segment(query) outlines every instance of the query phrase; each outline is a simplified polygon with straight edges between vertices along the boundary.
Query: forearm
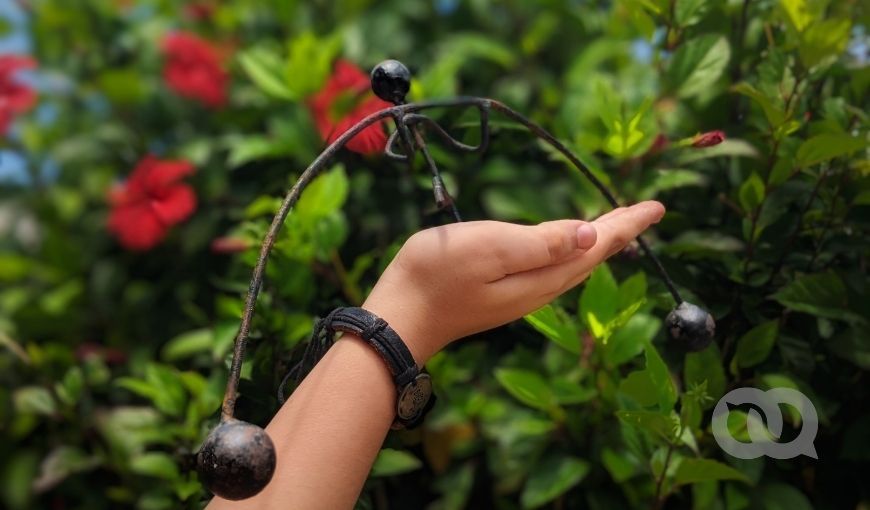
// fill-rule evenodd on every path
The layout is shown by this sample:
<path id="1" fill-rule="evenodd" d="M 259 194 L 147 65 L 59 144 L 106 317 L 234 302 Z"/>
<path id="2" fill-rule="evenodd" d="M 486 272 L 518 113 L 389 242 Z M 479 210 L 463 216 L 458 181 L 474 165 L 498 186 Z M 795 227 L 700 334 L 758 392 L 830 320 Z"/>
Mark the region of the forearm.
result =
<path id="1" fill-rule="evenodd" d="M 248 500 L 233 502 L 215 498 L 209 506 L 209 510 L 250 508 L 313 509 L 333 509 L 352 508 L 370 471 L 373 462 L 395 416 L 396 391 L 388 367 L 373 348 L 354 335 L 345 334 L 321 359 L 275 416 L 266 428 L 275 445 L 277 456 L 277 466 L 272 480 L 260 494 Z"/>

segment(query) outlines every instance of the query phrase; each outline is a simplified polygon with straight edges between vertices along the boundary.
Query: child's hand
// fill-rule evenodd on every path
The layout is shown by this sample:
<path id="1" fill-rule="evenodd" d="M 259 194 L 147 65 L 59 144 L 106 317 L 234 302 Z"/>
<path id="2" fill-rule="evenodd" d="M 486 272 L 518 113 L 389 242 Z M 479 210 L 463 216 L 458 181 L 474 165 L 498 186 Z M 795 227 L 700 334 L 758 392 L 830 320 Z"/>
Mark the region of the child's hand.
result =
<path id="1" fill-rule="evenodd" d="M 548 303 L 558 296 L 582 282 L 597 265 L 622 249 L 651 224 L 659 222 L 665 208 L 658 202 L 648 201 L 629 207 L 616 209 L 589 223 L 578 220 L 559 220 L 528 226 L 492 221 L 476 221 L 446 225 L 418 232 L 407 241 L 376 284 L 363 307 L 386 320 L 406 342 L 419 365 L 454 340 L 510 322 Z"/>

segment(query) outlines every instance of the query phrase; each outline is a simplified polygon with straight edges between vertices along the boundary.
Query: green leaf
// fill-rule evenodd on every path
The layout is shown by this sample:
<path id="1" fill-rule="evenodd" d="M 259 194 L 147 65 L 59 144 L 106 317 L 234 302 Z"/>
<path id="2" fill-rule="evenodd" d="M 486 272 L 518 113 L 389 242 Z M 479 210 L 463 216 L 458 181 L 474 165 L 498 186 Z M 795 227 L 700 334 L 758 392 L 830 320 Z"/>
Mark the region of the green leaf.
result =
<path id="1" fill-rule="evenodd" d="M 830 350 L 838 356 L 848 361 L 865 370 L 870 370 L 870 332 L 865 328 L 852 327 L 834 337 L 827 345 Z"/>
<path id="2" fill-rule="evenodd" d="M 779 0 L 787 16 L 788 20 L 797 32 L 801 32 L 813 21 L 813 16 L 808 7 L 807 0 Z"/>
<path id="3" fill-rule="evenodd" d="M 584 388 L 579 384 L 563 379 L 556 379 L 550 384 L 556 402 L 561 405 L 567 405 L 580 404 L 589 401 L 597 395 L 597 390 L 590 388 Z"/>
<path id="4" fill-rule="evenodd" d="M 687 388 L 707 382 L 707 395 L 713 399 L 706 407 L 711 407 L 724 395 L 726 387 L 726 376 L 722 361 L 720 350 L 717 344 L 713 342 L 704 350 L 687 354 L 685 359 L 684 372 L 684 381 Z"/>
<path id="5" fill-rule="evenodd" d="M 510 67 L 515 63 L 516 57 L 512 48 L 503 44 L 488 36 L 474 32 L 456 33 L 449 36 L 442 44 L 440 50 L 446 54 L 462 56 L 463 60 L 478 58 L 496 63 L 504 67 Z"/>
<path id="6" fill-rule="evenodd" d="M 775 104 L 773 99 L 770 98 L 750 84 L 743 82 L 733 86 L 731 90 L 746 96 L 750 98 L 758 104 L 762 109 L 769 123 L 772 128 L 777 128 L 784 123 L 786 116 L 785 112 L 782 108 Z"/>
<path id="7" fill-rule="evenodd" d="M 667 412 L 673 409 L 678 397 L 676 389 L 670 375 L 669 369 L 651 342 L 647 342 L 645 346 L 646 369 L 652 382 L 658 393 L 658 399 L 660 411 Z"/>
<path id="8" fill-rule="evenodd" d="M 684 42 L 675 53 L 668 68 L 666 75 L 672 87 L 680 97 L 688 98 L 707 93 L 720 77 L 726 68 L 730 57 L 730 47 L 726 38 L 715 34 L 706 34 L 694 39 Z"/>
<path id="9" fill-rule="evenodd" d="M 775 300 L 784 306 L 790 309 L 822 317 L 853 322 L 866 323 L 866 318 L 849 310 L 845 285 L 833 271 L 822 273 L 801 275 L 771 296 Z"/>
<path id="10" fill-rule="evenodd" d="M 736 480 L 749 483 L 749 480 L 739 471 L 729 466 L 710 459 L 689 458 L 682 461 L 676 471 L 674 478 L 676 485 L 690 484 L 714 480 Z"/>
<path id="11" fill-rule="evenodd" d="M 133 457 L 130 461 L 130 470 L 138 474 L 172 480 L 178 479 L 180 476 L 179 470 L 172 456 L 168 454 L 160 452 L 148 452 Z"/>
<path id="12" fill-rule="evenodd" d="M 349 183 L 343 165 L 337 165 L 314 179 L 299 199 L 295 208 L 295 214 L 304 220 L 309 220 L 327 216 L 343 207 L 349 191 Z"/>
<path id="13" fill-rule="evenodd" d="M 179 416 L 184 412 L 187 396 L 179 374 L 172 368 L 154 363 L 149 363 L 145 368 L 145 380 L 128 377 L 123 377 L 116 380 L 116 384 L 150 400 L 162 412 L 175 416 Z"/>
<path id="14" fill-rule="evenodd" d="M 647 369 L 632 372 L 622 380 L 619 386 L 619 391 L 626 394 L 637 402 L 641 407 L 649 407 L 657 404 L 659 400 L 658 392 Z"/>
<path id="15" fill-rule="evenodd" d="M 251 219 L 262 216 L 273 216 L 278 210 L 282 202 L 281 198 L 263 195 L 256 198 L 245 208 L 244 215 L 245 219 Z"/>
<path id="16" fill-rule="evenodd" d="M 742 336 L 738 341 L 736 353 L 736 358 L 738 366 L 743 367 L 750 367 L 758 364 L 764 361 L 769 355 L 778 335 L 778 320 L 772 320 L 761 324 L 753 328 Z"/>
<path id="17" fill-rule="evenodd" d="M 592 324 L 596 323 L 603 326 L 616 316 L 619 299 L 619 288 L 607 264 L 600 264 L 592 273 L 585 285 L 579 301 L 579 311 L 585 323 L 592 329 Z"/>
<path id="18" fill-rule="evenodd" d="M 34 507 L 31 503 L 35 496 L 32 486 L 32 482 L 37 475 L 39 467 L 39 456 L 36 451 L 22 448 L 16 448 L 6 457 L 0 478 L 0 495 L 4 504 L 11 510 L 20 510 L 29 509 Z"/>
<path id="19" fill-rule="evenodd" d="M 162 349 L 162 357 L 167 361 L 171 362 L 190 357 L 201 352 L 207 352 L 212 349 L 214 341 L 214 334 L 212 330 L 208 328 L 203 328 L 184 333 L 170 340 Z"/>
<path id="20" fill-rule="evenodd" d="M 47 315 L 58 315 L 69 309 L 72 305 L 73 301 L 81 295 L 85 289 L 84 284 L 79 280 L 71 280 L 58 286 L 41 296 L 40 301 L 40 305 Z"/>
<path id="21" fill-rule="evenodd" d="M 798 149 L 795 164 L 799 167 L 805 168 L 837 157 L 844 156 L 868 146 L 867 138 L 859 137 L 853 137 L 846 134 L 842 134 L 827 133 L 815 136 L 804 141 Z"/>
<path id="22" fill-rule="evenodd" d="M 850 18 L 831 18 L 814 24 L 805 31 L 800 39 L 798 48 L 801 61 L 808 68 L 821 64 L 828 59 L 836 57 L 846 49 L 849 41 L 852 22 Z"/>
<path id="23" fill-rule="evenodd" d="M 228 143 L 230 150 L 227 160 L 227 164 L 229 168 L 237 168 L 249 162 L 258 160 L 286 155 L 289 151 L 287 146 L 270 137 L 261 135 L 250 135 L 252 136 L 232 137 Z"/>
<path id="24" fill-rule="evenodd" d="M 824 425 L 827 420 L 824 409 L 819 403 L 812 389 L 802 381 L 784 373 L 766 373 L 761 376 L 759 380 L 761 389 L 784 388 L 788 388 L 800 391 L 806 395 L 810 400 L 812 406 L 814 406 L 819 417 L 820 422 Z M 803 420 L 803 409 L 788 405 L 780 404 L 780 408 L 784 411 L 785 419 L 795 427 L 799 427 Z"/>
<path id="25" fill-rule="evenodd" d="M 698 186 L 703 186 L 707 181 L 706 177 L 700 173 L 691 170 L 679 169 L 657 169 L 652 182 L 649 186 L 645 187 L 639 197 L 641 199 L 651 199 L 661 192 L 685 187 Z"/>
<path id="26" fill-rule="evenodd" d="M 35 262 L 27 257 L 9 253 L 0 253 L 0 282 L 11 283 L 22 279 L 31 274 Z"/>
<path id="27" fill-rule="evenodd" d="M 582 459 L 566 456 L 557 456 L 553 455 L 546 458 L 534 466 L 520 497 L 523 508 L 528 509 L 537 508 L 555 499 L 580 483 L 590 470 L 590 464 Z"/>
<path id="28" fill-rule="evenodd" d="M 807 497 L 797 489 L 785 483 L 773 483 L 764 485 L 760 491 L 760 498 L 763 510 L 813 510 L 813 506 Z"/>
<path id="29" fill-rule="evenodd" d="M 558 315 L 556 310 L 553 306 L 549 304 L 525 316 L 524 319 L 535 329 L 561 347 L 574 354 L 580 354 L 580 336 L 573 322 L 566 320 Z"/>
<path id="30" fill-rule="evenodd" d="M 74 406 L 78 401 L 84 388 L 84 376 L 82 371 L 78 366 L 74 366 L 67 370 L 62 380 L 55 384 L 54 388 L 57 396 L 60 401 L 69 406 Z"/>
<path id="31" fill-rule="evenodd" d="M 741 206 L 747 213 L 752 211 L 762 203 L 765 195 L 765 186 L 763 181 L 756 173 L 752 173 L 740 187 L 738 194 Z"/>
<path id="32" fill-rule="evenodd" d="M 675 0 L 674 7 L 674 14 L 675 20 L 679 26 L 686 27 L 697 23 L 702 17 L 708 6 L 708 0 Z"/>
<path id="33" fill-rule="evenodd" d="M 16 410 L 21 413 L 29 413 L 45 415 L 53 415 L 56 411 L 56 403 L 49 390 L 38 386 L 25 386 L 15 390 L 13 394 L 13 400 Z"/>
<path id="34" fill-rule="evenodd" d="M 666 414 L 653 411 L 632 411 L 620 410 L 615 413 L 618 418 L 625 423 L 632 426 L 651 433 L 655 436 L 668 442 L 674 442 L 676 439 L 680 429 L 679 417 L 672 413 Z"/>
<path id="35" fill-rule="evenodd" d="M 295 98 L 304 98 L 319 90 L 323 85 L 332 69 L 332 64 L 341 49 L 343 43 L 341 33 L 337 32 L 326 37 L 319 37 L 312 32 L 306 31 L 293 38 L 288 44 L 288 57 L 284 70 L 284 79 Z"/>
<path id="36" fill-rule="evenodd" d="M 379 453 L 373 465 L 371 473 L 371 477 L 392 476 L 401 474 L 416 470 L 422 467 L 422 463 L 417 457 L 406 451 L 387 448 L 383 448 Z"/>
<path id="37" fill-rule="evenodd" d="M 635 113 L 629 118 L 621 111 L 619 117 L 611 120 L 606 125 L 608 132 L 602 148 L 608 153 L 618 158 L 625 158 L 637 155 L 639 151 L 646 150 L 653 134 L 650 128 L 641 124 L 645 119 L 644 115 L 651 105 L 651 101 L 645 101 Z"/>
<path id="38" fill-rule="evenodd" d="M 645 313 L 637 313 L 630 318 L 627 323 L 612 334 L 608 343 L 604 345 L 604 354 L 609 365 L 617 366 L 631 360 L 642 352 L 646 343 L 653 339 L 661 326 L 661 321 L 657 318 Z"/>
<path id="39" fill-rule="evenodd" d="M 627 453 L 618 453 L 605 446 L 601 456 L 602 462 L 611 476 L 617 483 L 621 483 L 632 477 L 637 471 L 637 460 Z"/>
<path id="40" fill-rule="evenodd" d="M 736 238 L 714 232 L 690 230 L 682 233 L 663 247 L 663 252 L 674 255 L 686 255 L 694 257 L 714 258 L 730 252 L 737 252 L 744 249 L 744 243 Z"/>
<path id="41" fill-rule="evenodd" d="M 538 374 L 529 370 L 519 369 L 500 368 L 495 371 L 495 376 L 498 381 L 510 394 L 523 403 L 534 408 L 544 410 L 551 410 L 556 404 L 554 394 L 545 380 Z"/>
<path id="42" fill-rule="evenodd" d="M 619 285 L 618 298 L 618 310 L 624 310 L 634 307 L 636 303 L 645 301 L 647 289 L 647 280 L 644 271 L 638 271 L 630 277 L 625 280 Z"/>
<path id="43" fill-rule="evenodd" d="M 275 53 L 264 48 L 255 48 L 243 52 L 237 55 L 242 68 L 248 76 L 260 90 L 269 95 L 279 99 L 290 100 L 298 99 L 297 95 L 289 88 L 282 73 L 283 63 L 280 57 Z"/>
<path id="44" fill-rule="evenodd" d="M 39 477 L 33 483 L 33 489 L 37 492 L 46 492 L 71 475 L 92 469 L 101 463 L 96 457 L 89 456 L 79 448 L 71 446 L 60 446 L 55 448 L 46 456 L 41 465 Z"/>

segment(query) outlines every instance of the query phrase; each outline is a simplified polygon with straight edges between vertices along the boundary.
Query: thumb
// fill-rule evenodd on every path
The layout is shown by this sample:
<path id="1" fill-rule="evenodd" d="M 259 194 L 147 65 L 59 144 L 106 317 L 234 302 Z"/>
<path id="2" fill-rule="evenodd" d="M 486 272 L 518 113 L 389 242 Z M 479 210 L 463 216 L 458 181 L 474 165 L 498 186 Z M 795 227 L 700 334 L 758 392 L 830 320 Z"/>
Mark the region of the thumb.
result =
<path id="1" fill-rule="evenodd" d="M 597 240 L 597 233 L 593 224 L 579 220 L 571 220 L 566 219 L 545 222 L 531 226 L 513 226 L 507 239 L 502 239 L 502 249 L 497 250 L 497 255 L 505 276 L 516 273 L 544 267 L 561 262 L 594 246 Z"/>

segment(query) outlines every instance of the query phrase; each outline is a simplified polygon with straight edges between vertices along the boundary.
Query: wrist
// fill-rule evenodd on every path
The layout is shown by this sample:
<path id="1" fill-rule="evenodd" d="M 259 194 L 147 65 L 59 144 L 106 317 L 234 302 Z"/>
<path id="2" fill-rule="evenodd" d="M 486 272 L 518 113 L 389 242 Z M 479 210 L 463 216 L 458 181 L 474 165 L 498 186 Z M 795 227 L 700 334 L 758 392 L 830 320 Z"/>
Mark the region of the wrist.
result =
<path id="1" fill-rule="evenodd" d="M 319 323 L 318 331 L 325 327 L 328 335 L 339 330 L 354 335 L 367 344 L 378 354 L 389 371 L 396 389 L 396 416 L 392 425 L 394 429 L 414 428 L 419 425 L 434 404 L 436 399 L 432 392 L 432 383 L 429 375 L 416 359 L 426 360 L 426 353 L 420 349 L 416 349 L 417 359 L 398 332 L 382 317 L 369 310 L 359 307 L 339 307 L 331 312 Z"/>
<path id="2" fill-rule="evenodd" d="M 429 359 L 440 349 L 436 334 L 426 324 L 426 320 L 423 314 L 406 300 L 388 300 L 369 297 L 360 307 L 384 319 L 399 336 L 408 348 L 418 367 L 422 368 Z"/>

